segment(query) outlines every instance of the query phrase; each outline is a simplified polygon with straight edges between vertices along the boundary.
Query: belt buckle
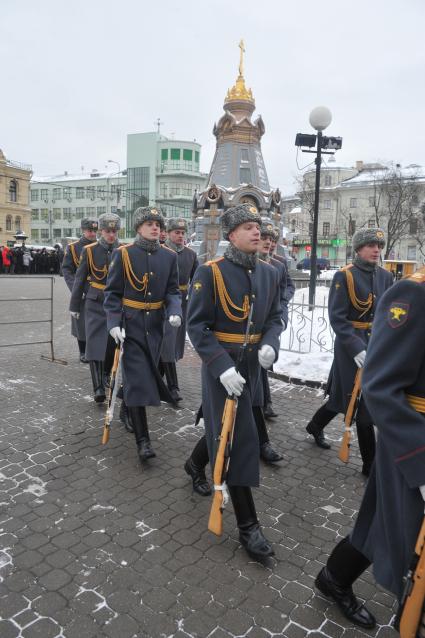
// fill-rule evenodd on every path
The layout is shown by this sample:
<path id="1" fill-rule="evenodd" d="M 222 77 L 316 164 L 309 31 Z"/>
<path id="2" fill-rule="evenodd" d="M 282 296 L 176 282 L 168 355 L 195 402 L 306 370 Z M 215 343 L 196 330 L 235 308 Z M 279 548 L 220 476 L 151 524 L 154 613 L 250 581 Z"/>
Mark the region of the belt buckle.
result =
<path id="1" fill-rule="evenodd" d="M 151 307 L 151 303 L 150 302 L 146 302 L 146 310 L 149 311 L 150 311 Z"/>

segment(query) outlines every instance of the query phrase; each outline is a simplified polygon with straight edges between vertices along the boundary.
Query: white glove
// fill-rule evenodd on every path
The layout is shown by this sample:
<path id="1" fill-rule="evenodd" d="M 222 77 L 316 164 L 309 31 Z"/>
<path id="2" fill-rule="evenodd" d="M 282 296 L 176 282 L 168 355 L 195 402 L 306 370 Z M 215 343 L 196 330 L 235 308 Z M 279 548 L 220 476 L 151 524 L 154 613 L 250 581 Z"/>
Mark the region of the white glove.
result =
<path id="1" fill-rule="evenodd" d="M 111 336 L 115 341 L 117 345 L 120 343 L 122 344 L 124 341 L 126 335 L 125 330 L 123 327 L 122 330 L 119 326 L 112 328 L 109 332 Z"/>
<path id="2" fill-rule="evenodd" d="M 271 367 L 275 360 L 275 352 L 273 348 L 269 345 L 263 345 L 258 352 L 258 357 L 261 367 L 267 369 Z"/>
<path id="3" fill-rule="evenodd" d="M 79 312 L 71 311 L 70 312 L 71 317 L 75 318 L 77 321 L 79 318 L 80 314 Z"/>
<path id="4" fill-rule="evenodd" d="M 245 379 L 236 371 L 235 367 L 231 367 L 221 374 L 219 378 L 226 390 L 229 395 L 234 395 L 238 397 L 242 394 L 244 384 L 246 383 Z"/>
<path id="5" fill-rule="evenodd" d="M 423 486 L 419 486 L 419 487 L 421 494 L 422 497 L 425 503 L 425 485 L 421 485 Z M 425 508 L 424 506 L 424 510 L 425 512 Z"/>
<path id="6" fill-rule="evenodd" d="M 179 328 L 181 325 L 181 317 L 177 315 L 171 315 L 169 318 L 169 322 L 171 326 L 175 328 Z"/>
<path id="7" fill-rule="evenodd" d="M 364 366 L 366 355 L 366 350 L 363 350 L 357 354 L 354 358 L 354 360 L 358 368 L 362 368 Z"/>

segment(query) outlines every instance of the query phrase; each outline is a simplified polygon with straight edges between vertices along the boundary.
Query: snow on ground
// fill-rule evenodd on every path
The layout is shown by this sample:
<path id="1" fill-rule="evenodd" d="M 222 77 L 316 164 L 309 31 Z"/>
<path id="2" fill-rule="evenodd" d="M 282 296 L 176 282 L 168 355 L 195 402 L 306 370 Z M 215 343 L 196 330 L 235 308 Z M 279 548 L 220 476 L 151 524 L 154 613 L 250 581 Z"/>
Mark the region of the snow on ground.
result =
<path id="1" fill-rule="evenodd" d="M 273 368 L 275 372 L 303 380 L 311 380 L 323 382 L 327 380 L 333 357 L 333 332 L 330 326 L 328 316 L 328 303 L 329 289 L 325 286 L 318 286 L 316 290 L 316 304 L 314 310 L 310 311 L 308 305 L 308 288 L 297 289 L 290 305 L 288 327 L 281 337 L 281 346 L 279 358 Z"/>

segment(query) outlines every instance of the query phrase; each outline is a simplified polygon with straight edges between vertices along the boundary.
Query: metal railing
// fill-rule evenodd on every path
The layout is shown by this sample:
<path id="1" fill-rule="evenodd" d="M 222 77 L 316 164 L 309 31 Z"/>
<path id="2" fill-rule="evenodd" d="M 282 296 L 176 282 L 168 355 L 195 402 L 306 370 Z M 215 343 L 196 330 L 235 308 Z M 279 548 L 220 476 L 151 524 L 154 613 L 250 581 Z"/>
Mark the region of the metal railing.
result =
<path id="1" fill-rule="evenodd" d="M 21 342 L 9 342 L 5 344 L 0 344 L 0 348 L 11 347 L 46 344 L 50 344 L 51 357 L 42 354 L 40 358 L 64 365 L 68 365 L 66 361 L 55 357 L 54 346 L 54 332 L 53 328 L 54 310 L 54 276 L 20 275 L 0 275 L 0 281 L 6 281 L 14 284 L 14 289 L 16 292 L 16 287 L 15 283 L 24 280 L 28 280 L 35 281 L 40 280 L 49 282 L 49 293 L 42 293 L 47 296 L 35 297 L 27 297 L 27 296 L 7 298 L 0 298 L 0 304 L 7 303 L 49 302 L 49 314 L 48 318 L 37 318 L 29 320 L 14 319 L 11 321 L 0 321 L 0 326 L 10 326 L 26 324 L 26 325 L 35 324 L 49 324 L 49 339 Z M 4 311 L 0 314 L 4 317 Z"/>
<path id="2" fill-rule="evenodd" d="M 325 296 L 320 304 L 320 294 L 316 298 L 316 302 L 311 311 L 308 302 L 308 294 L 302 296 L 301 301 L 291 301 L 288 308 L 288 325 L 281 338 L 281 349 L 283 350 L 305 354 L 315 352 L 333 352 L 334 342 L 335 336 L 329 321 L 327 300 Z"/>

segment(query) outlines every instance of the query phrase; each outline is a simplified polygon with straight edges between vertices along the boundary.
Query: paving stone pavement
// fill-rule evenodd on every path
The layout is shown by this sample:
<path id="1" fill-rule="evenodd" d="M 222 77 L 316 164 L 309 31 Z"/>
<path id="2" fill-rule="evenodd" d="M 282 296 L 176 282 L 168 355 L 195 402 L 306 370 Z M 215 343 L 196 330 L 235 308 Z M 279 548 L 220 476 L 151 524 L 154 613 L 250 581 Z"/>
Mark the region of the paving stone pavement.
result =
<path id="1" fill-rule="evenodd" d="M 194 416 L 200 401 L 199 359 L 190 349 L 178 369 L 185 401 L 177 411 L 167 407 L 149 410 L 149 421 L 157 457 L 142 468 L 136 457 L 134 441 L 115 418 L 108 446 L 100 445 L 104 408 L 92 402 L 88 367 L 78 362 L 76 343 L 70 336 L 67 308 L 69 296 L 61 277 L 55 278 L 55 355 L 68 361 L 66 366 L 39 359 L 41 353 L 48 354 L 48 346 L 26 346 L 1 349 L 0 390 L 2 419 L 0 423 L 0 638 L 30 638 L 233 637 L 266 638 L 271 636 L 348 638 L 364 636 L 394 637 L 398 634 L 389 626 L 393 613 L 393 597 L 376 587 L 369 571 L 355 586 L 357 594 L 368 601 L 380 624 L 375 631 L 363 632 L 347 623 L 335 606 L 314 590 L 314 578 L 338 539 L 351 529 L 364 487 L 356 444 L 347 467 L 338 461 L 336 451 L 343 427 L 339 418 L 326 429 L 334 447 L 324 452 L 311 443 L 304 427 L 321 400 L 321 391 L 272 380 L 273 402 L 280 416 L 270 425 L 271 439 L 284 453 L 286 459 L 277 467 L 262 466 L 261 487 L 254 493 L 260 518 L 277 554 L 265 567 L 249 559 L 238 543 L 232 510 L 224 512 L 224 534 L 220 539 L 206 531 L 210 500 L 195 495 L 181 466 L 201 433 L 194 425 Z M 48 281 L 2 277 L 0 281 L 0 298 L 42 296 L 47 291 Z M 48 315 L 48 302 L 0 304 L 2 322 Z M 48 324 L 21 326 L 2 326 L 0 345 L 9 341 L 36 340 L 48 331 Z"/>

